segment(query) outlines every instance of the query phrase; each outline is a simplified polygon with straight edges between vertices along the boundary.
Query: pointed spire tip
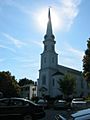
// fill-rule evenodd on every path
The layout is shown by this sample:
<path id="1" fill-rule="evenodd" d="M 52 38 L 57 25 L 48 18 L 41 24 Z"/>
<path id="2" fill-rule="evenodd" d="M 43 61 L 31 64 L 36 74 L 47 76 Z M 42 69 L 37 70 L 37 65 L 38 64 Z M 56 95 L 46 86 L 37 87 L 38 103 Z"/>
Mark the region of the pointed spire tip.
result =
<path id="1" fill-rule="evenodd" d="M 50 8 L 49 6 L 48 15 L 49 20 L 51 16 L 50 13 Z"/>

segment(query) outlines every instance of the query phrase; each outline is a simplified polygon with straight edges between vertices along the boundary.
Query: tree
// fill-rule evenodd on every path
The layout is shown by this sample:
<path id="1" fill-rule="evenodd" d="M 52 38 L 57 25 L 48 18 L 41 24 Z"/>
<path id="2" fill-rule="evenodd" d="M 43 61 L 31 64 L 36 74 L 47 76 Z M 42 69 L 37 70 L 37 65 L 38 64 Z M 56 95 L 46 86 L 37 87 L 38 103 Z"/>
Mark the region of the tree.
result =
<path id="1" fill-rule="evenodd" d="M 67 97 L 71 95 L 75 92 L 76 82 L 74 77 L 70 74 L 68 74 L 64 75 L 64 77 L 61 81 L 61 79 L 58 81 L 59 87 L 58 89 L 63 93 L 65 97 Z"/>
<path id="2" fill-rule="evenodd" d="M 34 84 L 34 81 L 30 80 L 26 78 L 22 78 L 24 79 L 20 79 L 18 84 L 21 86 L 28 84 Z"/>
<path id="3" fill-rule="evenodd" d="M 13 97 L 19 96 L 20 91 L 20 87 L 17 82 L 14 75 L 13 77 L 9 71 L 4 72 L 6 71 L 2 71 L 1 73 L 0 71 L 0 92 L 2 92 L 4 97 L 10 97 L 15 96 Z"/>
<path id="4" fill-rule="evenodd" d="M 85 54 L 83 58 L 83 74 L 85 79 L 89 84 L 90 82 L 90 37 L 87 41 L 87 49 L 85 50 Z"/>

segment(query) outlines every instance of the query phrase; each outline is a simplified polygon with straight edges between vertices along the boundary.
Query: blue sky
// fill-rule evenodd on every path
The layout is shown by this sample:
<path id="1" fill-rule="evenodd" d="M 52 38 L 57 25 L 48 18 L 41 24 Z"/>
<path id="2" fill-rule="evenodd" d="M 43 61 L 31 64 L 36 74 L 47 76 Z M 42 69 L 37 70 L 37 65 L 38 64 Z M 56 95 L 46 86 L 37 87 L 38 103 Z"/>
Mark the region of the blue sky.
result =
<path id="1" fill-rule="evenodd" d="M 46 30 L 46 19 L 48 15 L 48 7 L 51 7 L 51 16 L 52 22 L 53 32 L 55 36 L 56 44 L 56 51 L 59 55 L 58 54 L 59 61 L 58 59 L 59 64 L 81 71 L 83 70 L 82 63 L 83 65 L 82 60 L 84 53 L 84 52 L 87 47 L 87 41 L 90 36 L 90 0 L 44 0 L 0 0 L 0 71 L 10 71 L 13 76 L 14 74 L 17 80 L 27 77 L 25 78 L 31 79 L 35 81 L 37 80 L 39 74 L 40 64 L 40 55 L 43 51 L 43 43 L 44 37 Z"/>

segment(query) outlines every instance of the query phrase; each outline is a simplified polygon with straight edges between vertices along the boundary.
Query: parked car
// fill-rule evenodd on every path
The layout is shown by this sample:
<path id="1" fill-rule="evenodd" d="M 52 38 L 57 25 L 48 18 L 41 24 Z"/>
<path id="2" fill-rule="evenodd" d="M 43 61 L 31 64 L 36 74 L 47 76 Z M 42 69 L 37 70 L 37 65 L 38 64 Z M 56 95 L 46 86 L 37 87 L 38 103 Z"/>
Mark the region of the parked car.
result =
<path id="1" fill-rule="evenodd" d="M 71 108 L 76 109 L 81 109 L 86 108 L 87 104 L 87 102 L 82 99 L 84 98 L 74 98 L 71 102 Z"/>
<path id="2" fill-rule="evenodd" d="M 48 101 L 43 99 L 39 99 L 37 103 L 38 105 L 43 107 L 44 109 L 48 108 Z"/>
<path id="3" fill-rule="evenodd" d="M 68 107 L 67 104 L 68 103 L 64 100 L 56 100 L 54 103 L 54 107 L 53 105 L 54 109 L 64 109 Z"/>
<path id="4" fill-rule="evenodd" d="M 45 112 L 41 106 L 39 106 L 33 102 L 29 100 L 22 98 L 2 98 L 4 99 L 0 99 L 0 117 L 5 117 L 3 118 L 10 117 L 14 117 L 12 118 L 16 117 L 20 118 L 24 120 L 37 120 L 37 119 L 45 117 Z"/>
<path id="5" fill-rule="evenodd" d="M 55 120 L 90 120 L 90 108 L 82 110 L 75 112 L 77 113 L 71 114 L 72 115 L 68 118 L 66 118 L 61 115 L 57 115 L 55 116 Z"/>

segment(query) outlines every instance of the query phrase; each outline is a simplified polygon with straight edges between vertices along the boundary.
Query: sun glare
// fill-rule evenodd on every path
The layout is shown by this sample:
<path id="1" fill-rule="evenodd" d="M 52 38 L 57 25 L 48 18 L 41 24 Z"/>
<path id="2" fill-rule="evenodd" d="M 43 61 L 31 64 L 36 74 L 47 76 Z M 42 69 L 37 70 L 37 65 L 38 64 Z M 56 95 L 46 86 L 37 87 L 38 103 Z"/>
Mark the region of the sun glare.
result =
<path id="1" fill-rule="evenodd" d="M 38 25 L 40 29 L 46 29 L 47 24 L 48 20 L 48 9 L 43 9 L 40 11 L 39 12 L 37 16 Z M 51 13 L 51 17 L 52 27 L 54 30 L 58 30 L 61 25 L 58 14 L 55 10 L 51 8 L 50 13 Z"/>

